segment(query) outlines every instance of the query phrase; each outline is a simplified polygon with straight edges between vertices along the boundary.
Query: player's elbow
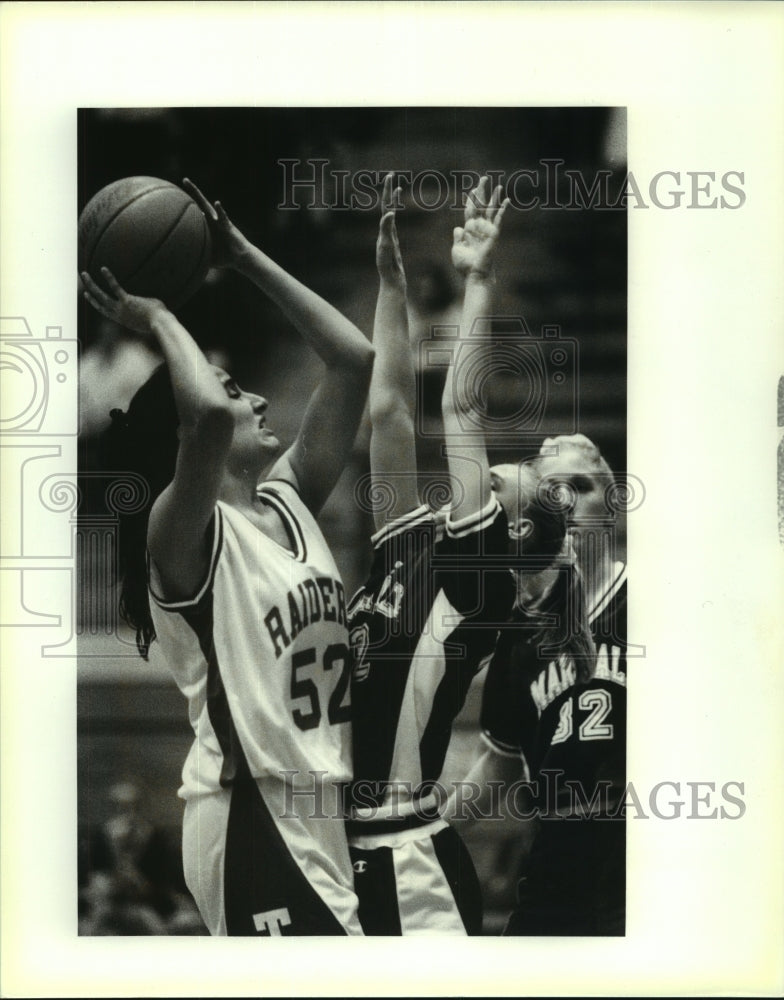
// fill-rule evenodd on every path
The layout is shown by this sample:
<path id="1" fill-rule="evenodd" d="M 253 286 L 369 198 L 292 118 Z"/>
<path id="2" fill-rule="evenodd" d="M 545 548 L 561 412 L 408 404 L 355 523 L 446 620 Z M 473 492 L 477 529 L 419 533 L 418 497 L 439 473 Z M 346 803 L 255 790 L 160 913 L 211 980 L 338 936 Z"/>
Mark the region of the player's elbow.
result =
<path id="1" fill-rule="evenodd" d="M 362 338 L 360 343 L 356 347 L 355 355 L 352 359 L 352 365 L 361 375 L 369 381 L 373 368 L 375 357 L 375 350 L 370 342 Z"/>
<path id="2" fill-rule="evenodd" d="M 369 383 L 375 356 L 375 351 L 372 345 L 357 329 L 356 334 L 343 343 L 339 351 L 335 351 L 331 356 L 323 356 L 328 368 L 360 380 L 364 379 Z"/>
<path id="3" fill-rule="evenodd" d="M 361 398 L 363 405 L 370 387 L 375 353 L 371 345 L 364 341 L 364 346 L 360 347 L 344 356 L 335 364 L 328 366 L 328 373 L 342 385 L 344 391 L 348 391 L 356 400 Z"/>

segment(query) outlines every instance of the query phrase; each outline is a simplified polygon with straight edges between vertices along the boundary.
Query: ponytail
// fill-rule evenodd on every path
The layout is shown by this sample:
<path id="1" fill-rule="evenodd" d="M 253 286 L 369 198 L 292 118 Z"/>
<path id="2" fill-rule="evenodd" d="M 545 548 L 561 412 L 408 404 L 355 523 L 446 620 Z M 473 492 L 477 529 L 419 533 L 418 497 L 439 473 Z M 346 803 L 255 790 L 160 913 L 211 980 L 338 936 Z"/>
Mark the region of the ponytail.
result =
<path id="1" fill-rule="evenodd" d="M 582 575 L 576 563 L 570 561 L 560 565 L 556 579 L 540 600 L 526 612 L 533 622 L 541 622 L 531 641 L 542 657 L 550 659 L 561 654 L 569 657 L 575 662 L 579 682 L 586 682 L 594 675 L 596 651 L 588 620 Z"/>
<path id="2" fill-rule="evenodd" d="M 156 636 L 149 605 L 147 551 L 147 532 L 150 512 L 156 499 L 173 479 L 178 447 L 177 429 L 179 422 L 168 370 L 164 364 L 157 368 L 132 399 L 127 412 L 117 409 L 111 411 L 112 422 L 104 434 L 101 444 L 104 467 L 116 473 L 131 472 L 141 477 L 147 485 L 146 501 L 131 512 L 119 515 L 119 551 L 118 555 L 120 586 L 119 611 L 122 618 L 135 632 L 136 644 L 141 656 L 147 660 L 150 645 Z"/>

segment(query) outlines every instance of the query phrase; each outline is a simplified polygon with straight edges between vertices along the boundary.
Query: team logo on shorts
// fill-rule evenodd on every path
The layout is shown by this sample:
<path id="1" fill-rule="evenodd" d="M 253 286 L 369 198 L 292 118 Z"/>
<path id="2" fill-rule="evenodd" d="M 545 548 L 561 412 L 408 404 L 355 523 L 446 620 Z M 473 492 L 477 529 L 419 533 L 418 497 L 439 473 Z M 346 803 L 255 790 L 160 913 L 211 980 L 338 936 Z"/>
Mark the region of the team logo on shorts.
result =
<path id="1" fill-rule="evenodd" d="M 355 873 L 360 874 L 364 873 L 367 869 L 367 861 L 363 860 L 358 860 L 353 863 L 353 869 Z"/>
<path id="2" fill-rule="evenodd" d="M 267 934 L 270 936 L 282 936 L 282 927 L 291 925 L 291 918 L 287 908 L 278 908 L 253 915 L 254 925 L 257 931 L 262 934 Z"/>

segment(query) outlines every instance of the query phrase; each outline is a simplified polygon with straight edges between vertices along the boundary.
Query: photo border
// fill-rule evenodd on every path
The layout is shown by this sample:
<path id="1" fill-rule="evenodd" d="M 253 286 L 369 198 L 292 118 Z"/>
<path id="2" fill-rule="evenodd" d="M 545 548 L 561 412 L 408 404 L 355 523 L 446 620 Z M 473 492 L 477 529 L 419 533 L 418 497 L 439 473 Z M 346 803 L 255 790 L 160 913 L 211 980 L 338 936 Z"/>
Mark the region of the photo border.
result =
<path id="1" fill-rule="evenodd" d="M 2 628 L 2 989 L 13 996 L 394 995 L 777 994 L 782 989 L 782 805 L 776 792 L 784 746 L 781 722 L 782 555 L 776 524 L 776 384 L 784 366 L 780 314 L 784 157 L 777 124 L 782 118 L 784 18 L 780 3 L 566 4 L 215 4 L 9 3 L 0 8 L 2 126 L 2 314 L 25 317 L 35 338 L 58 325 L 67 339 L 76 336 L 76 108 L 81 106 L 334 104 L 384 104 L 627 105 L 630 166 L 645 183 L 659 171 L 743 171 L 746 202 L 736 211 L 641 208 L 629 211 L 629 468 L 646 484 L 646 502 L 630 526 L 630 637 L 642 636 L 649 651 L 630 688 L 629 776 L 645 788 L 661 780 L 744 781 L 746 812 L 738 822 L 629 821 L 627 937 L 621 940 L 467 940 L 457 956 L 451 940 L 327 941 L 295 941 L 76 938 L 76 773 L 75 662 L 41 656 L 41 628 Z M 23 606 L 67 617 L 70 606 L 68 539 L 54 561 L 31 565 L 50 577 Z M 65 474 L 76 471 L 75 438 L 58 438 Z M 17 580 L 7 546 L 1 568 Z M 64 397 L 65 424 L 76 400 Z"/>

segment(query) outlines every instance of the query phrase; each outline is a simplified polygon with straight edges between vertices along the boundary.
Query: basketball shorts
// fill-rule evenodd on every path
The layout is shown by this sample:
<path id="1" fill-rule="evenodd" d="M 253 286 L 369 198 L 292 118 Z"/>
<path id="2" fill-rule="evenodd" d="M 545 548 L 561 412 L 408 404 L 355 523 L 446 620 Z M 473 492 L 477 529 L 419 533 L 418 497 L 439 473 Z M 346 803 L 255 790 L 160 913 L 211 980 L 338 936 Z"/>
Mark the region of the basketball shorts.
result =
<path id="1" fill-rule="evenodd" d="M 542 822 L 517 888 L 517 904 L 504 931 L 505 935 L 599 936 L 622 936 L 625 932 L 625 828 L 622 820 L 552 820 Z"/>
<path id="2" fill-rule="evenodd" d="M 625 934 L 626 848 L 626 824 L 623 807 L 626 784 L 626 689 L 618 685 L 597 679 L 583 688 L 577 689 L 568 697 L 575 697 L 582 691 L 604 691 L 603 728 L 595 727 L 589 740 L 586 727 L 575 727 L 568 739 L 553 741 L 544 756 L 539 777 L 540 789 L 537 831 L 518 886 L 518 902 L 505 931 L 506 935 L 543 935 L 617 936 Z"/>
<path id="3" fill-rule="evenodd" d="M 328 818 L 309 818 L 307 802 L 285 794 L 285 787 L 279 780 L 247 777 L 239 780 L 231 787 L 212 794 L 197 796 L 187 801 L 183 825 L 183 858 L 186 883 L 211 935 L 243 936 L 361 935 L 357 899 L 353 889 L 344 822 L 331 812 Z"/>
<path id="4" fill-rule="evenodd" d="M 349 846 L 354 873 L 354 884 L 359 900 L 359 917 L 365 935 L 400 936 L 438 934 L 479 935 L 482 927 L 482 902 L 479 882 L 469 853 L 459 836 L 445 821 L 439 820 L 415 829 L 385 833 L 354 833 L 357 824 L 352 824 Z"/>

